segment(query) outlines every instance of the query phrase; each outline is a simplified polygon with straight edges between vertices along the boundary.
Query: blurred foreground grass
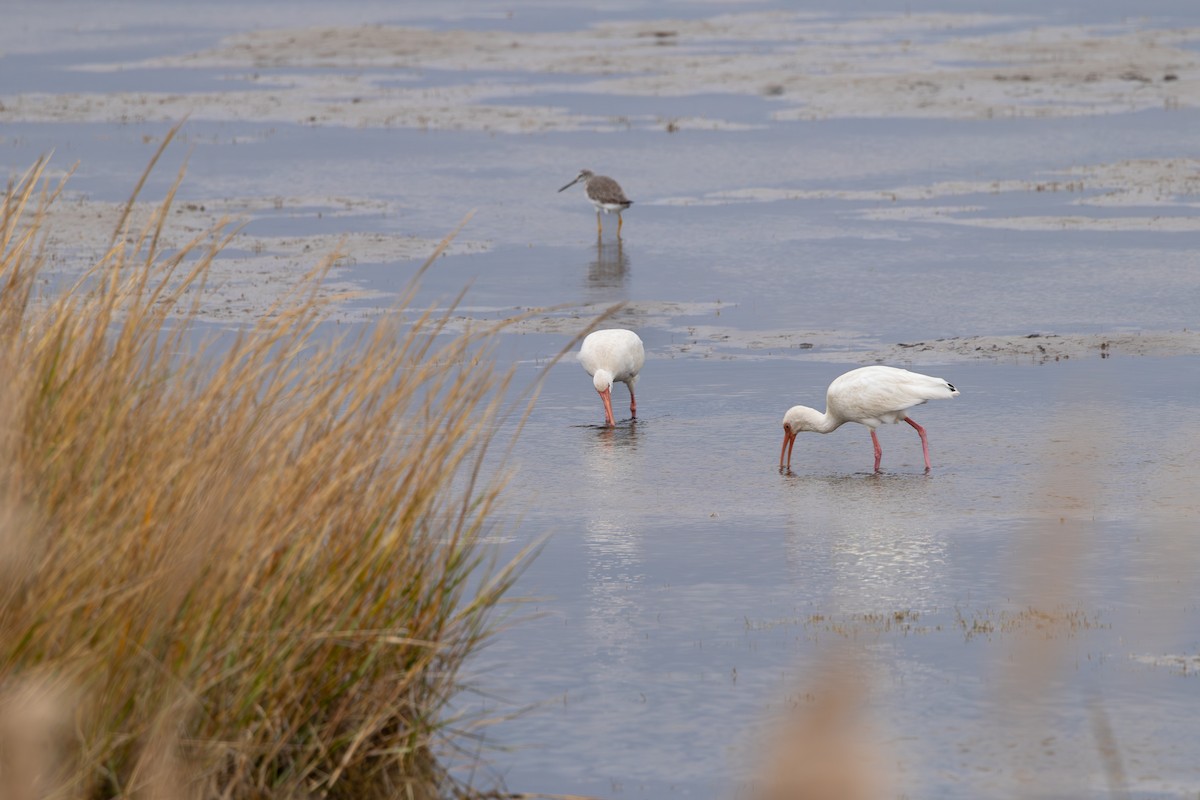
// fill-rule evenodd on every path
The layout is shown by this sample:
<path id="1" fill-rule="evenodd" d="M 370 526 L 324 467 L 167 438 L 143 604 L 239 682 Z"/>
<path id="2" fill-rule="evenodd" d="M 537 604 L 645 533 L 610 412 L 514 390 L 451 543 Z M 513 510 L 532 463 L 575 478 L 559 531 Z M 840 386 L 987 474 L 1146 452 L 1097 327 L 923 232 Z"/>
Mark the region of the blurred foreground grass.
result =
<path id="1" fill-rule="evenodd" d="M 269 315 L 221 347 L 195 345 L 191 322 L 209 263 L 232 236 L 224 224 L 170 254 L 156 247 L 175 189 L 147 220 L 126 216 L 109 252 L 76 286 L 39 298 L 47 209 L 63 186 L 46 180 L 44 161 L 8 186 L 0 228 L 0 731 L 0 793 L 7 797 L 435 797 L 471 790 L 452 783 L 431 749 L 460 721 L 448 720 L 447 703 L 459 689 L 458 668 L 491 632 L 495 613 L 522 562 L 495 564 L 481 541 L 503 485 L 479 476 L 509 377 L 490 367 L 487 331 L 443 336 L 445 317 L 383 318 L 349 342 L 315 336 L 325 305 L 315 290 L 325 271 L 317 268 Z"/>

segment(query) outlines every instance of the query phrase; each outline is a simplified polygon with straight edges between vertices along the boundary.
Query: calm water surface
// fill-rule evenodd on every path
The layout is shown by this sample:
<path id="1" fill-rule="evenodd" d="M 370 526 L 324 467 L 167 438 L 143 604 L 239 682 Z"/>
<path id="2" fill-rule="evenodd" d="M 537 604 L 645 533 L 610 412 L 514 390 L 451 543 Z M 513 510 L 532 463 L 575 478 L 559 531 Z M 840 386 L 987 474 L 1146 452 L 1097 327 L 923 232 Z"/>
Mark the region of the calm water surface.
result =
<path id="1" fill-rule="evenodd" d="M 578 364 L 545 365 L 575 333 L 507 335 L 497 348 L 522 387 L 543 379 L 542 393 L 511 456 L 512 480 L 497 533 L 503 555 L 543 542 L 515 590 L 530 601 L 470 667 L 480 694 L 460 699 L 464 713 L 528 712 L 489 729 L 485 774 L 516 791 L 626 798 L 730 798 L 746 788 L 762 759 L 764 725 L 810 691 L 838 658 L 858 668 L 867 718 L 861 739 L 899 774 L 890 785 L 897 797 L 1115 797 L 1098 744 L 1099 720 L 1112 729 L 1130 796 L 1185 798 L 1200 795 L 1200 707 L 1195 478 L 1200 363 L 1195 357 L 1078 359 L 1055 363 L 932 363 L 919 368 L 952 381 L 963 395 L 913 413 L 929 432 L 934 470 L 924 475 L 918 437 L 905 425 L 881 430 L 884 474 L 872 475 L 869 433 L 859 426 L 799 438 L 789 476 L 777 471 L 783 411 L 796 402 L 820 407 L 828 381 L 855 365 L 838 348 L 976 335 L 1195 328 L 1200 299 L 1197 234 L 1011 229 L 887 217 L 895 202 L 844 195 L 955 182 L 1036 181 L 1068 168 L 1138 159 L 1194 158 L 1200 114 L 1189 108 L 1068 119 L 772 121 L 770 99 L 717 93 L 659 99 L 571 91 L 573 77 L 427 71 L 395 77 L 427 88 L 477 79 L 554 83 L 555 92 L 524 99 L 598 115 L 700 115 L 755 126 L 737 131 L 628 130 L 519 135 L 191 120 L 144 194 L 161 198 L 187 150 L 190 163 L 180 202 L 275 196 L 313 198 L 310 206 L 249 212 L 247 234 L 282 236 L 377 232 L 439 238 L 475 209 L 463 237 L 485 251 L 442 258 L 425 279 L 418 302 L 442 304 L 470 284 L 465 307 L 488 320 L 536 306 L 632 303 L 618 321 L 640 331 L 650 356 L 639 386 L 641 419 L 604 430 L 601 403 Z M 0 103 L 20 93 L 247 89 L 242 69 L 76 69 L 203 49 L 234 33 L 267 27 L 388 23 L 504 30 L 577 30 L 605 20 L 709 17 L 721 11 L 709 3 L 516 4 L 511 18 L 481 4 L 206 2 L 213 12 L 205 25 L 172 23 L 169 3 L 113 4 L 99 20 L 89 4 L 20 4 L 5 13 L 33 42 L 61 10 L 83 15 L 71 33 L 0 57 Z M 12 123 L 0 128 L 0 167 L 14 175 L 51 149 L 62 168 L 78 160 L 71 197 L 124 201 L 168 124 Z M 1100 192 L 979 191 L 904 205 L 970 207 L 981 220 L 1023 216 L 1155 216 L 1159 209 L 1079 206 Z M 624 243 L 594 241 L 594 216 L 581 191 L 554 192 L 585 166 L 618 178 L 636 203 L 626 215 Z M 1127 23 L 1127 3 L 1010 4 L 921 3 L 912 9 L 1027 14 L 1044 23 Z M 415 261 L 356 261 L 340 276 L 391 301 L 417 269 Z M 1141 25 L 1200 26 L 1200 9 L 1191 1 L 1143 4 Z M 389 202 L 391 211 L 344 217 L 320 199 L 342 196 Z M 893 4 L 808 2 L 805 8 L 837 14 L 890 11 Z M 771 344 L 773 335 L 808 335 L 819 345 L 810 352 Z M 773 191 L 825 192 L 809 199 L 771 199 Z M 1170 214 L 1195 215 L 1194 203 L 1178 202 Z M 628 409 L 619 385 L 613 409 Z"/>
<path id="2" fill-rule="evenodd" d="M 649 361 L 639 392 L 641 418 L 610 431 L 592 425 L 603 413 L 584 372 L 572 363 L 555 367 L 518 447 L 514 496 L 536 498 L 512 524 L 516 544 L 536 530 L 552 534 L 521 582 L 531 619 L 506 631 L 480 659 L 481 681 L 511 701 L 543 705 L 502 728 L 501 739 L 526 745 L 494 760 L 511 785 L 547 792 L 570 790 L 607 796 L 728 796 L 754 774 L 757 731 L 796 694 L 818 688 L 804 682 L 846 643 L 868 676 L 873 736 L 905 763 L 902 792 L 914 797 L 1101 796 L 1107 792 L 1090 727 L 1096 707 L 1108 714 L 1145 796 L 1188 796 L 1200 783 L 1200 746 L 1191 734 L 1196 680 L 1157 657 L 1195 652 L 1198 635 L 1192 525 L 1179 514 L 1197 439 L 1182 432 L 1196 412 L 1196 359 L 1114 359 L 1039 366 L 956 365 L 930 370 L 953 381 L 963 394 L 913 413 L 928 428 L 935 470 L 925 475 L 916 433 L 904 425 L 881 429 L 884 474 L 872 476 L 870 436 L 860 425 L 798 439 L 793 475 L 778 474 L 779 419 L 789 403 L 819 397 L 840 365 L 724 363 L 697 359 Z M 1021 680 L 1022 649 L 1032 640 L 1045 647 L 1049 664 L 1041 678 Z M 1020 615 L 1032 607 L 1056 618 L 1040 627 Z M 1031 773 L 1040 789 L 1020 782 Z"/>

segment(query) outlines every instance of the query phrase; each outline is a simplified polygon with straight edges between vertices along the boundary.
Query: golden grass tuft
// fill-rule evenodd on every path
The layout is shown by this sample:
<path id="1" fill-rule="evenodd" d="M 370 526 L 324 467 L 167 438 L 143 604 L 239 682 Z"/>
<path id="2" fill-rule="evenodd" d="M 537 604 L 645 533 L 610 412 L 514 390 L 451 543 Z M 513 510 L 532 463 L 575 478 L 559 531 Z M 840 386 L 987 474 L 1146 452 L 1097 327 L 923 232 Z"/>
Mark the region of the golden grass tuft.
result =
<path id="1" fill-rule="evenodd" d="M 0 227 L 0 655 L 0 784 L 13 797 L 428 797 L 448 794 L 446 774 L 432 756 L 463 661 L 489 636 L 496 609 L 521 563 L 495 564 L 482 541 L 502 487 L 500 479 L 482 480 L 479 471 L 503 408 L 508 376 L 489 366 L 489 330 L 461 336 L 445 333 L 445 317 L 384 318 L 351 340 L 315 336 L 326 306 L 315 291 L 325 270 L 315 269 L 272 314 L 220 346 L 198 344 L 193 318 L 207 268 L 232 233 L 224 223 L 175 253 L 159 252 L 157 242 L 175 191 L 136 229 L 128 212 L 109 252 L 78 285 L 38 298 L 47 209 L 63 185 L 49 186 L 42 161 L 8 186 Z M 45 765 L 30 757 L 12 767 L 20 740 L 22 730 L 43 756 L 52 737 L 57 755 Z"/>

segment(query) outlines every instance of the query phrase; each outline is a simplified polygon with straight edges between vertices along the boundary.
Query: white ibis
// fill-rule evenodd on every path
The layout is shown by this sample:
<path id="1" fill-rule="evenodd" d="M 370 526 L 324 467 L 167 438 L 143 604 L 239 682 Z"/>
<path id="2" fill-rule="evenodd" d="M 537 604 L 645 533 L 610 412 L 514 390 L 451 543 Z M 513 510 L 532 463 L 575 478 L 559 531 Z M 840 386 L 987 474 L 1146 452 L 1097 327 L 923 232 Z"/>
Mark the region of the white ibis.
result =
<path id="1" fill-rule="evenodd" d="M 610 177 L 597 175 L 589 170 L 585 169 L 580 171 L 575 179 L 557 191 L 561 192 L 581 181 L 585 184 L 585 194 L 597 209 L 598 237 L 602 236 L 601 211 L 607 213 L 616 212 L 618 216 L 618 224 L 617 235 L 620 239 L 622 223 L 621 212 L 629 207 L 634 202 L 627 198 L 619 184 Z"/>
<path id="2" fill-rule="evenodd" d="M 636 333 L 625 329 L 606 329 L 593 332 L 584 339 L 578 357 L 583 367 L 593 378 L 593 384 L 604 404 L 607 426 L 615 426 L 611 401 L 611 387 L 614 382 L 624 382 L 629 389 L 631 416 L 636 419 L 636 400 L 634 392 L 634 384 L 640 370 L 644 364 L 645 356 L 643 342 Z"/>
<path id="3" fill-rule="evenodd" d="M 875 471 L 879 472 L 882 451 L 874 429 L 881 424 L 905 421 L 915 429 L 920 436 L 927 472 L 931 467 L 925 429 L 907 416 L 907 410 L 931 400 L 952 398 L 960 393 L 955 387 L 943 379 L 892 367 L 876 365 L 854 369 L 836 378 L 828 387 L 825 414 L 800 404 L 790 408 L 783 418 L 784 438 L 780 458 L 780 470 L 784 469 L 784 453 L 790 471 L 791 451 L 798 433 L 806 431 L 829 433 L 848 422 L 860 423 L 870 428 L 875 454 Z"/>

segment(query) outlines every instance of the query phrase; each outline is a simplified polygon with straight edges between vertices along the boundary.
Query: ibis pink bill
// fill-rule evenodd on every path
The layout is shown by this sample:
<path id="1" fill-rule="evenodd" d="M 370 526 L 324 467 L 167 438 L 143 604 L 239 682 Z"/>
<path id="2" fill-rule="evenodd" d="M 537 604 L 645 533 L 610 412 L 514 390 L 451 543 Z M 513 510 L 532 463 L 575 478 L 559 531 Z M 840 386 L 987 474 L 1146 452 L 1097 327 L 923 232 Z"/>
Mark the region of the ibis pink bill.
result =
<path id="1" fill-rule="evenodd" d="M 614 382 L 624 382 L 629 389 L 631 416 L 636 419 L 636 403 L 634 384 L 645 360 L 644 345 L 637 333 L 624 329 L 605 329 L 593 332 L 584 339 L 578 357 L 581 364 L 593 380 L 594 387 L 600 395 L 604 405 L 607 425 L 611 427 L 615 425 L 611 401 L 611 387 Z"/>
<path id="2" fill-rule="evenodd" d="M 791 455 L 798 433 L 808 431 L 828 434 L 849 421 L 867 426 L 871 432 L 875 455 L 874 470 L 879 472 L 882 452 L 875 430 L 881 424 L 905 421 L 917 431 L 921 440 L 926 470 L 931 469 L 926 430 L 907 415 L 907 410 L 930 400 L 947 399 L 959 395 L 959 391 L 946 380 L 898 368 L 875 365 L 852 370 L 835 379 L 828 388 L 825 414 L 800 404 L 790 408 L 783 418 L 784 437 L 780 457 L 780 468 L 790 469 Z"/>

